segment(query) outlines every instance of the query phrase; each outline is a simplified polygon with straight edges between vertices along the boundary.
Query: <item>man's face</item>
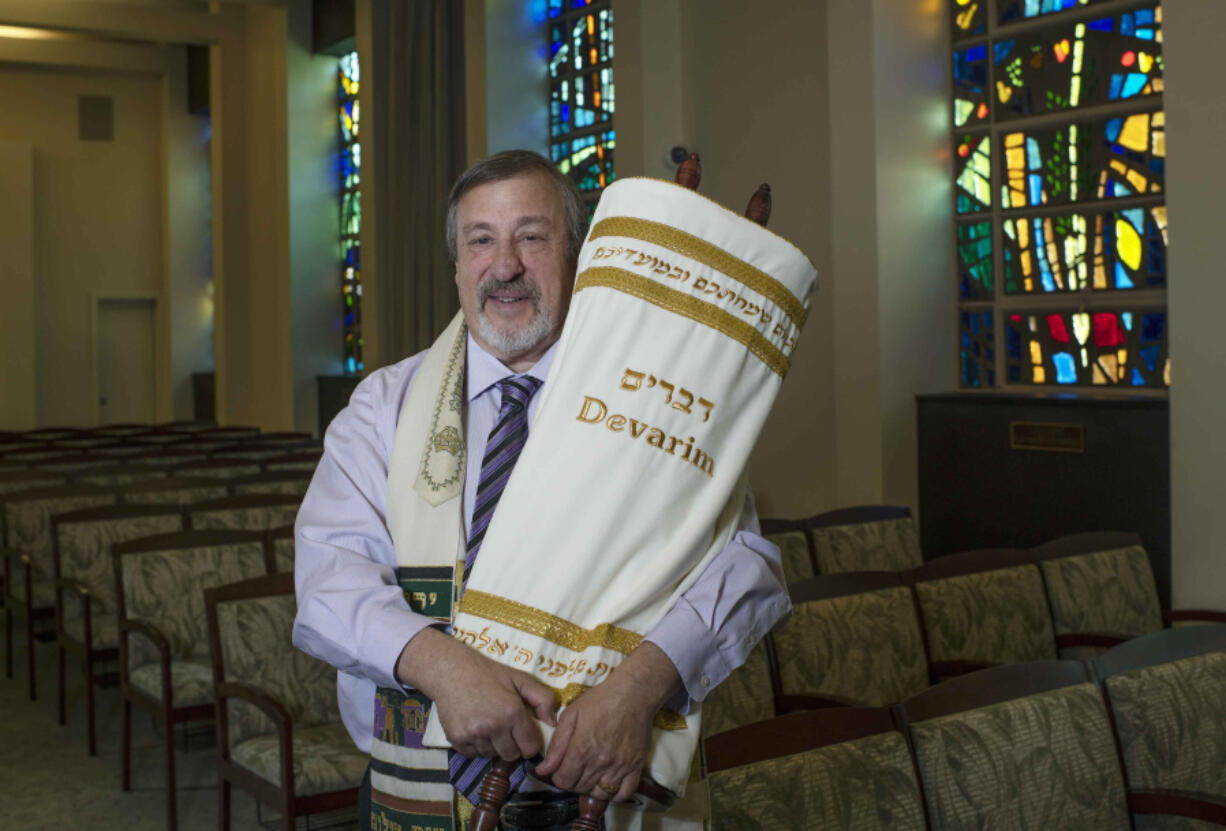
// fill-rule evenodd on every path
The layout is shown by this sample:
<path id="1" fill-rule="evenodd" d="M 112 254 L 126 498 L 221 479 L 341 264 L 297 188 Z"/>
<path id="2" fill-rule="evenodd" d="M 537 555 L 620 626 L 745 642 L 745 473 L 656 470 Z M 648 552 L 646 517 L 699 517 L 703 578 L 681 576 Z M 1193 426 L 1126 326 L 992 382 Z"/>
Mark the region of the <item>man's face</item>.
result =
<path id="1" fill-rule="evenodd" d="M 455 278 L 465 319 L 476 342 L 516 372 L 522 372 L 536 363 L 559 337 L 568 309 L 574 280 L 574 264 L 568 259 L 565 209 L 557 187 L 544 173 L 534 173 L 478 186 L 467 192 L 456 205 L 457 258 Z"/>

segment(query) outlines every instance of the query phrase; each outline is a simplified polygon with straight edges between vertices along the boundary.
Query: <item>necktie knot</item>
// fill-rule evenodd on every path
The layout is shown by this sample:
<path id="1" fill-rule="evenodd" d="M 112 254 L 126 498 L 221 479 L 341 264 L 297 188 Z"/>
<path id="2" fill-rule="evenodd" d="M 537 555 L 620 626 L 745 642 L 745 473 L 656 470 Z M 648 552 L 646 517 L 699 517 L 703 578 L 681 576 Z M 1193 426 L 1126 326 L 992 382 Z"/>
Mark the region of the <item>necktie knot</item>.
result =
<path id="1" fill-rule="evenodd" d="M 530 376 L 523 375 L 507 377 L 497 383 L 502 397 L 501 411 L 505 413 L 510 407 L 525 409 L 541 384 L 539 380 Z"/>

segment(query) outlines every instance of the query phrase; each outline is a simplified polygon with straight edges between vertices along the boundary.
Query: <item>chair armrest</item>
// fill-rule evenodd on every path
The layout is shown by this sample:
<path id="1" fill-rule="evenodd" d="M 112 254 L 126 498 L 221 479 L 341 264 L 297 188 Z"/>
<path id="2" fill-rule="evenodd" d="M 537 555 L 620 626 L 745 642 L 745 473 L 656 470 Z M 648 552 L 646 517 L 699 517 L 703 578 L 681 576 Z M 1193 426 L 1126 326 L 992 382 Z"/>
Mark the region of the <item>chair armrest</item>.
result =
<path id="1" fill-rule="evenodd" d="M 284 727 L 292 723 L 292 718 L 284 706 L 274 698 L 265 692 L 251 685 L 245 683 L 232 681 L 216 682 L 215 689 L 215 697 L 220 707 L 225 699 L 232 698 L 243 700 L 257 708 L 276 723 L 279 732 Z"/>
<path id="2" fill-rule="evenodd" d="M 129 619 L 124 619 L 119 622 L 119 630 L 121 638 L 126 642 L 127 636 L 134 633 L 143 635 L 151 641 L 159 652 L 159 656 L 164 666 L 168 669 L 171 658 L 171 654 L 169 641 L 163 633 L 151 624 L 145 621 Z"/>
<path id="3" fill-rule="evenodd" d="M 929 675 L 934 684 L 941 680 L 1000 665 L 992 662 L 962 661 L 935 661 L 929 663 Z"/>
<path id="4" fill-rule="evenodd" d="M 776 695 L 775 701 L 776 714 L 781 716 L 798 711 L 822 709 L 837 707 L 864 707 L 870 705 L 855 700 L 841 697 L 808 695 Z"/>
<path id="5" fill-rule="evenodd" d="M 1061 649 L 1081 646 L 1110 648 L 1125 642 L 1135 636 L 1125 636 L 1102 633 L 1095 633 L 1083 632 L 1061 634 L 1056 636 L 1056 646 Z"/>
<path id="6" fill-rule="evenodd" d="M 55 580 L 55 587 L 59 589 L 71 591 L 83 598 L 89 596 L 89 589 L 80 581 L 74 578 L 68 577 L 60 577 Z"/>
<path id="7" fill-rule="evenodd" d="M 1211 623 L 1226 623 L 1226 612 L 1214 610 L 1187 609 L 1168 610 L 1163 613 L 1164 623 L 1169 627 L 1171 623 L 1189 621 Z"/>
<path id="8" fill-rule="evenodd" d="M 1135 814 L 1159 813 L 1184 817 L 1220 825 L 1226 826 L 1226 800 L 1203 794 L 1174 790 L 1156 790 L 1133 791 L 1128 794 L 1128 803 L 1130 811 Z"/>

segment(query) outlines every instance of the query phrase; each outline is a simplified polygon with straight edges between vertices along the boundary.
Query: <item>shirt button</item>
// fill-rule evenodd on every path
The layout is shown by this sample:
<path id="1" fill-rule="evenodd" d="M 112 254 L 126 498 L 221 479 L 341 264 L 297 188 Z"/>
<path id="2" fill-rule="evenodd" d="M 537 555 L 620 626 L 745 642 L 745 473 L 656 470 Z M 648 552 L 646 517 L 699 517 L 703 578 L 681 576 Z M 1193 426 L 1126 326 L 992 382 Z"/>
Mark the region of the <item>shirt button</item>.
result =
<path id="1" fill-rule="evenodd" d="M 709 676 L 703 675 L 700 680 L 703 687 L 705 688 L 709 688 L 711 683 Z"/>

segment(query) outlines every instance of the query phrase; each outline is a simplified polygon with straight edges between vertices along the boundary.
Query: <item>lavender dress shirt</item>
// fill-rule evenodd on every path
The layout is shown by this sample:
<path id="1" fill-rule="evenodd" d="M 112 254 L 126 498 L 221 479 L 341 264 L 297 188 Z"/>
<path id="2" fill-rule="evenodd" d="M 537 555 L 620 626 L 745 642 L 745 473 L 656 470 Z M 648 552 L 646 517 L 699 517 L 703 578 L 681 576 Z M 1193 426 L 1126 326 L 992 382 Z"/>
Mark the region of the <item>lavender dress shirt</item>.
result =
<path id="1" fill-rule="evenodd" d="M 297 517 L 295 571 L 298 605 L 292 640 L 298 648 L 338 668 L 338 703 L 346 728 L 359 749 L 370 751 L 375 686 L 399 687 L 393 668 L 407 641 L 435 620 L 411 611 L 396 580 L 396 555 L 386 522 L 386 484 L 398 416 L 425 352 L 372 373 L 358 385 L 348 405 L 327 428 L 323 455 Z M 646 637 L 664 651 L 676 666 L 685 688 L 671 705 L 685 713 L 691 700 L 700 701 L 743 661 L 758 640 L 790 612 L 778 548 L 761 537 L 751 496 L 747 498 L 737 535 Z M 502 403 L 496 382 L 513 373 L 469 337 L 467 348 L 467 473 L 463 498 L 466 533 L 469 527 L 485 445 Z M 557 344 L 527 374 L 546 382 Z M 529 418 L 534 418 L 538 395 L 530 403 Z"/>

